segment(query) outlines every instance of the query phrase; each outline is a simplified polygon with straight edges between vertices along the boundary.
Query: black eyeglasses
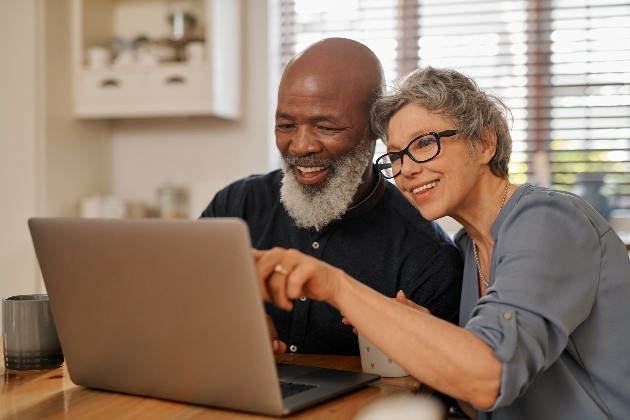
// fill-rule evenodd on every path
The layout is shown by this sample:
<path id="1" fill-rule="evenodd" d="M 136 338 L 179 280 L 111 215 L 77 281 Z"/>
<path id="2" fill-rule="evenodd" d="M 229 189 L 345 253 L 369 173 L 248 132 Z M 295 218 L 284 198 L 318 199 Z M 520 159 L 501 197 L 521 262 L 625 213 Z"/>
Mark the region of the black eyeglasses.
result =
<path id="1" fill-rule="evenodd" d="M 439 133 L 433 132 L 429 132 L 421 135 L 415 138 L 402 150 L 398 152 L 389 152 L 379 157 L 376 161 L 377 167 L 385 178 L 394 178 L 401 172 L 402 160 L 405 155 L 409 156 L 411 160 L 417 163 L 422 163 L 433 159 L 439 154 L 441 149 L 440 140 L 443 137 L 455 136 L 459 132 L 456 130 L 447 130 Z"/>

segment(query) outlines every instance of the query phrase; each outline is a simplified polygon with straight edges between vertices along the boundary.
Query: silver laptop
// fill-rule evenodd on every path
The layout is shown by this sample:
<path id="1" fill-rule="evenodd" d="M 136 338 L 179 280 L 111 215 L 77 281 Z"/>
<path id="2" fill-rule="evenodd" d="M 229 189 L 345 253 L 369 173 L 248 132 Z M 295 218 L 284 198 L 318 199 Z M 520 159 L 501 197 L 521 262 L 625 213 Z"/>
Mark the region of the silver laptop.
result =
<path id="1" fill-rule="evenodd" d="M 71 380 L 81 386 L 277 416 L 286 415 L 359 388 L 379 379 L 378 375 L 347 371 L 288 365 L 276 365 L 268 332 L 263 304 L 256 278 L 247 226 L 241 219 L 223 218 L 188 221 L 57 218 L 31 218 L 28 222 Z"/>

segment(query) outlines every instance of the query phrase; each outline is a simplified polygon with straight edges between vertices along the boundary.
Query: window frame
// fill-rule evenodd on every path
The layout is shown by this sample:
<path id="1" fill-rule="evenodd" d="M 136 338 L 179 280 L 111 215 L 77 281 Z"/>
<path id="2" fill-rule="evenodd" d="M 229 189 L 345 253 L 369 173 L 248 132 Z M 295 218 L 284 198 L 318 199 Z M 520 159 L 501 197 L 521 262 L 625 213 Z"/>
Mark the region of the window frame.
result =
<path id="1" fill-rule="evenodd" d="M 553 85 L 553 67 L 558 65 L 553 63 L 553 25 L 562 19 L 554 20 L 554 13 L 579 10 L 621 4 L 616 0 L 577 0 L 569 5 L 561 0 L 524 0 L 527 15 L 526 24 L 527 47 L 526 74 L 527 103 L 521 111 L 526 115 L 522 129 L 526 158 L 521 164 L 526 170 L 519 172 L 512 169 L 518 162 L 513 159 L 510 172 L 514 183 L 528 182 L 573 191 L 579 187 L 581 176 L 577 171 L 564 171 L 563 167 L 604 168 L 603 162 L 590 160 L 589 155 L 606 155 L 606 150 L 591 149 L 586 141 L 582 140 L 583 147 L 561 152 L 553 148 L 562 142 L 554 139 L 554 132 L 563 132 L 553 126 L 560 121 L 571 121 L 571 117 L 554 117 L 554 113 L 565 108 L 554 106 L 554 91 L 577 89 L 578 86 Z M 402 75 L 424 64 L 418 44 L 422 35 L 421 20 L 426 0 L 396 0 L 396 60 L 395 68 L 397 75 Z M 297 44 L 297 35 L 284 29 L 295 24 L 295 5 L 300 0 L 279 0 L 281 5 L 281 42 L 283 54 L 280 63 L 282 68 L 294 53 L 288 50 Z M 630 210 L 630 175 L 622 171 L 598 174 L 620 180 L 605 186 L 604 190 L 610 199 L 612 207 Z M 622 134 L 618 143 L 627 142 L 625 147 L 610 149 L 626 153 L 627 157 L 617 166 L 630 168 L 630 139 Z M 356 4 L 374 7 L 375 0 L 355 0 Z M 630 132 L 630 114 L 627 123 L 621 120 L 621 129 Z M 596 126 L 598 117 L 586 116 L 587 123 Z M 492 0 L 481 0 L 480 8 L 492 6 Z M 586 92 L 593 85 L 596 90 L 596 84 L 585 83 L 582 88 Z M 585 170 L 585 175 L 598 175 Z M 596 20 L 595 14 L 585 18 Z M 630 103 L 621 106 L 630 110 Z M 571 156 L 575 156 L 576 162 L 570 162 Z M 327 36 L 339 36 L 335 32 Z M 359 37 L 349 36 L 361 41 Z"/>

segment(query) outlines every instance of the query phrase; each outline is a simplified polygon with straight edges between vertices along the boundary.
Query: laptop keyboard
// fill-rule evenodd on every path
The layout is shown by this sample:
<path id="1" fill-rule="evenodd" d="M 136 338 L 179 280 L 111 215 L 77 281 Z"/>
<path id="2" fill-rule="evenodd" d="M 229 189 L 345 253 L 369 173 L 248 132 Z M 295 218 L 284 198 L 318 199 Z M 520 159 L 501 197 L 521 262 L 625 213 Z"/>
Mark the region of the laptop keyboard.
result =
<path id="1" fill-rule="evenodd" d="M 304 392 L 317 387 L 317 385 L 299 383 L 280 381 L 281 392 L 283 399 L 288 397 L 299 393 Z"/>

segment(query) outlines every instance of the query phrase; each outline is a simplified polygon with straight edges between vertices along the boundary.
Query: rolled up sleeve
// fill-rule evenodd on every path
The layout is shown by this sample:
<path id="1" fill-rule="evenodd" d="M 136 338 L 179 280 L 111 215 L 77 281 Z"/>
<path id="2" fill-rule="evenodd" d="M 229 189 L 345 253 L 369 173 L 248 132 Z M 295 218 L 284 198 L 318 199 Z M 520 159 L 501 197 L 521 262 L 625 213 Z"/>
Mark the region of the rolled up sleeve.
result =
<path id="1" fill-rule="evenodd" d="M 477 302 L 465 327 L 489 345 L 503 365 L 500 393 L 492 409 L 508 405 L 525 393 L 529 385 L 558 359 L 569 343 L 570 335 L 588 315 L 592 307 L 598 287 L 601 257 L 598 234 L 575 202 L 566 197 L 556 197 L 551 193 L 524 197 L 505 219 L 496 233 L 493 261 L 494 282 L 488 290 L 488 294 Z"/>

